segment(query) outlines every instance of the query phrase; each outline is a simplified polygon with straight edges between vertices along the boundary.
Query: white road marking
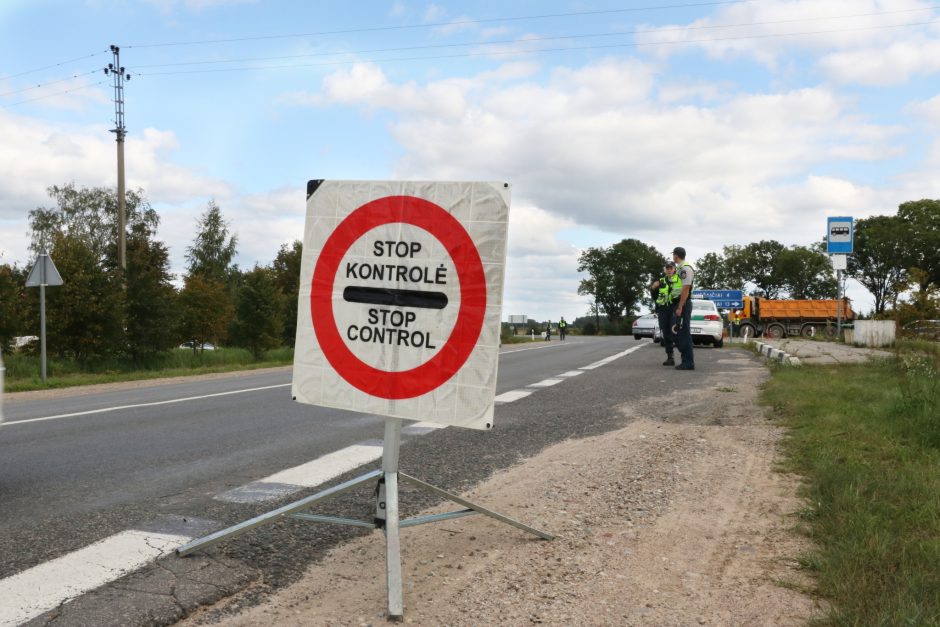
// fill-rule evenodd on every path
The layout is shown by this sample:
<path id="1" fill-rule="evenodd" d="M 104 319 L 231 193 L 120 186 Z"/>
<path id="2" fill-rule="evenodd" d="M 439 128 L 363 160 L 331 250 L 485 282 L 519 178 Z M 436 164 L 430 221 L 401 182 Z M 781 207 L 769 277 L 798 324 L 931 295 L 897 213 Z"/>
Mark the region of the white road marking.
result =
<path id="1" fill-rule="evenodd" d="M 549 387 L 560 383 L 565 379 L 557 378 L 549 378 L 529 385 L 528 387 L 540 388 L 541 387 Z"/>
<path id="2" fill-rule="evenodd" d="M 519 389 L 506 392 L 495 397 L 495 402 L 500 403 L 510 403 L 525 397 L 533 393 L 534 390 Z"/>
<path id="3" fill-rule="evenodd" d="M 446 428 L 446 425 L 423 421 L 421 422 L 416 422 L 403 425 L 403 432 L 406 432 L 410 430 L 421 432 L 428 430 L 434 430 Z"/>
<path id="4" fill-rule="evenodd" d="M 217 393 L 160 401 L 102 408 L 84 411 L 22 420 L 2 423 L 0 427 L 54 420 L 73 417 L 131 409 L 171 404 L 224 396 L 273 389 L 292 385 L 288 383 Z"/>
<path id="5" fill-rule="evenodd" d="M 622 352 L 603 359 L 587 366 L 582 367 L 581 370 L 590 370 L 595 369 L 638 350 L 646 345 L 644 342 L 634 347 L 626 350 Z"/>
<path id="6" fill-rule="evenodd" d="M 356 444 L 323 456 L 301 465 L 283 470 L 264 478 L 215 496 L 215 500 L 240 503 L 261 502 L 281 497 L 308 487 L 315 487 L 362 465 L 382 458 L 383 448 L 381 444 Z"/>
<path id="7" fill-rule="evenodd" d="M 549 348 L 560 346 L 563 345 L 560 343 L 554 344 L 548 343 L 544 343 L 541 345 L 526 348 L 507 350 L 503 351 L 499 353 L 500 356 L 509 355 L 523 352 L 531 350 L 535 350 Z"/>
<path id="8" fill-rule="evenodd" d="M 577 370 L 568 371 L 559 375 L 529 385 L 525 388 L 508 391 L 501 394 L 495 397 L 495 403 L 510 403 L 526 397 L 530 395 L 539 388 L 549 387 L 560 383 L 567 378 L 569 378 L 583 374 L 587 370 L 592 370 L 607 364 L 613 361 L 629 354 L 645 346 L 641 344 L 583 367 Z M 531 349 L 520 349 L 523 350 L 533 350 Z"/>
<path id="9" fill-rule="evenodd" d="M 260 481 L 268 483 L 278 483 L 295 485 L 305 487 L 314 487 L 359 466 L 381 458 L 383 449 L 381 445 L 366 445 L 356 444 L 323 456 L 305 464 L 278 472 Z"/>
<path id="10" fill-rule="evenodd" d="M 21 624 L 65 602 L 133 571 L 191 541 L 190 537 L 132 530 L 119 533 L 76 551 L 0 580 L 0 626 L 7 627 Z"/>

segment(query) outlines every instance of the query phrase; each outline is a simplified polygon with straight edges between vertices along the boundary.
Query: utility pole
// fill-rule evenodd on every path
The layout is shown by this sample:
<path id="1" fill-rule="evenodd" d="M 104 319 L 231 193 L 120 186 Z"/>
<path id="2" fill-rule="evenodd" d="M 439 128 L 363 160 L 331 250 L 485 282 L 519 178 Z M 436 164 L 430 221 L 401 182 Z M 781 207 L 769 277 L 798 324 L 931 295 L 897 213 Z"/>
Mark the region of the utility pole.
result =
<path id="1" fill-rule="evenodd" d="M 118 207 L 118 260 L 122 271 L 126 270 L 126 216 L 125 193 L 124 152 L 124 140 L 126 133 L 126 129 L 124 125 L 124 104 L 123 85 L 125 79 L 129 81 L 131 77 L 129 73 L 125 74 L 125 68 L 120 65 L 119 47 L 111 44 L 110 48 L 113 54 L 113 62 L 103 69 L 106 75 L 110 74 L 113 78 L 115 113 L 115 128 L 110 131 L 116 134 L 117 152 L 117 185 Z"/>

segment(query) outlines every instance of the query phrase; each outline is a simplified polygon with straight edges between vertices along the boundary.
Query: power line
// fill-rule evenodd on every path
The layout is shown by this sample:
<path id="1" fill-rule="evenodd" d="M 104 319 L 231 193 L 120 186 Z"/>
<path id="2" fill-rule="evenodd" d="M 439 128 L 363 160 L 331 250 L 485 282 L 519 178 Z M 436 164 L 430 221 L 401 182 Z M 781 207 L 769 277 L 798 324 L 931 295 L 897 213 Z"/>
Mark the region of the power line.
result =
<path id="1" fill-rule="evenodd" d="M 920 7 L 920 8 L 846 15 L 778 20 L 732 24 L 718 24 L 698 26 L 642 29 L 636 31 L 595 33 L 551 36 L 509 40 L 425 45 L 389 48 L 380 48 L 334 52 L 324 52 L 268 57 L 254 57 L 152 64 L 138 64 L 137 68 L 155 68 L 232 63 L 242 63 L 272 61 L 341 55 L 368 54 L 414 50 L 423 50 L 477 46 L 491 46 L 521 44 L 536 42 L 607 37 L 618 37 L 631 36 L 654 33 L 682 32 L 734 28 L 849 19 L 925 11 L 936 7 Z"/>
<path id="2" fill-rule="evenodd" d="M 434 60 L 488 56 L 498 56 L 547 53 L 554 52 L 569 52 L 590 50 L 705 43 L 754 39 L 766 39 L 877 30 L 881 30 L 938 24 L 940 20 L 901 24 L 798 32 L 790 33 L 771 33 L 759 35 L 749 35 L 653 42 L 636 42 L 587 46 L 548 48 L 502 51 L 470 52 L 448 55 L 401 57 L 382 59 L 360 59 L 356 61 L 365 61 L 379 64 L 404 61 Z M 142 76 L 153 76 L 263 70 L 347 65 L 354 61 L 336 61 L 319 63 L 266 66 L 256 66 L 141 73 L 136 73 Z M 525 43 L 524 39 L 517 43 Z"/>
<path id="3" fill-rule="evenodd" d="M 91 54 L 60 62 L 10 75 L 0 76 L 0 80 L 7 80 L 15 78 L 48 69 L 62 66 L 71 63 L 88 59 L 110 51 L 108 50 L 103 50 Z"/>
<path id="4" fill-rule="evenodd" d="M 37 97 L 3 105 L 0 105 L 0 108 L 8 108 L 19 105 L 44 99 L 88 89 L 108 82 L 103 80 L 95 83 L 77 87 L 62 91 Z"/>
<path id="5" fill-rule="evenodd" d="M 40 84 L 38 84 L 12 91 L 0 94 L 0 98 L 7 97 L 12 95 L 53 85 L 59 83 L 73 80 L 96 73 L 100 70 L 94 70 L 78 74 L 74 74 L 70 77 L 55 80 Z"/>
<path id="6" fill-rule="evenodd" d="M 124 48 L 139 48 L 196 45 L 293 38 L 357 33 L 445 27 L 498 22 L 523 21 L 542 19 L 599 15 L 658 10 L 692 8 L 711 6 L 757 2 L 762 0 L 714 0 L 716 1 L 694 3 L 589 11 L 492 18 L 472 19 L 420 24 L 372 27 L 304 33 L 254 36 L 246 37 L 147 44 L 125 45 Z"/>

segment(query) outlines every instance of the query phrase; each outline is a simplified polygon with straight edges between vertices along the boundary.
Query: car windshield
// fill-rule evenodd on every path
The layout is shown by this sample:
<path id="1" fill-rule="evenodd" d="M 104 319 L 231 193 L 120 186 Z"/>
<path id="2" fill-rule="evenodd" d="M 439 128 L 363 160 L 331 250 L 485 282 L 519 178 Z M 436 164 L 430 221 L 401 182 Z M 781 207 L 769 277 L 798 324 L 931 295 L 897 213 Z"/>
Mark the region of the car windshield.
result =
<path id="1" fill-rule="evenodd" d="M 704 310 L 717 311 L 717 308 L 713 301 L 699 300 L 692 300 L 693 310 Z"/>

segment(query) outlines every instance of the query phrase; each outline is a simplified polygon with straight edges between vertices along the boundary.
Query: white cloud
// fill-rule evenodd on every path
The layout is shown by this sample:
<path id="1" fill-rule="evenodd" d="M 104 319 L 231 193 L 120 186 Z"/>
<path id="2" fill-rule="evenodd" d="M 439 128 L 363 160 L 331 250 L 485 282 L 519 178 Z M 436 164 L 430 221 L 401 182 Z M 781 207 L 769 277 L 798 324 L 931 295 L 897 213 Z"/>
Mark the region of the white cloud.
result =
<path id="1" fill-rule="evenodd" d="M 924 101 L 911 102 L 905 109 L 905 113 L 920 119 L 933 128 L 940 128 L 940 94 Z"/>
<path id="2" fill-rule="evenodd" d="M 557 68 L 542 84 L 527 72 L 495 84 L 478 76 L 442 81 L 395 83 L 378 68 L 367 66 L 333 74 L 310 100 L 320 105 L 356 106 L 371 111 L 382 109 L 398 114 L 388 128 L 404 153 L 394 170 L 397 178 L 453 180 L 506 180 L 513 183 L 513 211 L 527 227 L 511 226 L 509 286 L 514 299 L 533 304 L 547 290 L 553 297 L 577 300 L 577 252 L 563 234 L 574 225 L 610 234 L 610 242 L 632 236 L 665 251 L 680 242 L 696 257 L 727 245 L 772 238 L 787 244 L 808 244 L 821 238 L 827 215 L 863 216 L 889 212 L 905 199 L 922 197 L 937 187 L 939 173 L 915 179 L 899 177 L 882 188 L 856 182 L 849 177 L 818 173 L 837 164 L 850 173 L 852 163 L 875 163 L 905 153 L 905 127 L 874 122 L 861 113 L 861 103 L 825 85 L 750 94 L 723 83 L 720 92 L 701 80 L 694 84 L 665 79 L 658 63 L 607 59 L 578 68 Z M 932 101 L 914 108 L 925 113 L 937 107 Z M 930 156 L 940 166 L 940 146 Z"/>
<path id="3" fill-rule="evenodd" d="M 833 80 L 837 82 L 875 86 L 903 85 L 916 76 L 928 75 L 940 72 L 940 41 L 924 41 L 918 40 L 897 42 L 885 47 L 871 48 L 833 53 L 822 58 L 819 63 L 822 70 Z"/>
<path id="4" fill-rule="evenodd" d="M 822 68 L 838 80 L 863 82 L 890 79 L 889 64 L 901 64 L 895 69 L 906 76 L 937 72 L 936 55 L 917 55 L 914 51 L 928 44 L 933 27 L 926 23 L 938 17 L 936 4 L 919 0 L 768 0 L 763 2 L 742 2 L 720 8 L 713 15 L 689 23 L 655 27 L 643 26 L 637 29 L 637 42 L 650 45 L 641 48 L 661 57 L 667 57 L 692 46 L 702 48 L 713 58 L 747 57 L 774 69 L 784 54 L 791 51 L 812 52 L 822 56 Z M 889 48 L 896 48 L 888 58 L 879 58 L 878 54 Z M 868 63 L 873 63 L 874 76 L 868 74 Z M 898 39 L 909 43 L 898 46 Z"/>
<path id="5" fill-rule="evenodd" d="M 80 187 L 116 187 L 116 150 L 114 136 L 103 126 L 58 126 L 0 111 L 0 134 L 4 139 L 0 147 L 0 248 L 5 249 L 8 260 L 26 262 L 28 211 L 41 206 L 50 206 L 50 200 L 46 192 L 47 187 L 73 182 Z M 177 137 L 171 132 L 146 129 L 141 133 L 128 136 L 125 146 L 127 189 L 143 188 L 148 199 L 155 205 L 181 203 L 211 196 L 226 197 L 233 193 L 230 185 L 172 163 L 172 157 L 179 148 Z"/>

